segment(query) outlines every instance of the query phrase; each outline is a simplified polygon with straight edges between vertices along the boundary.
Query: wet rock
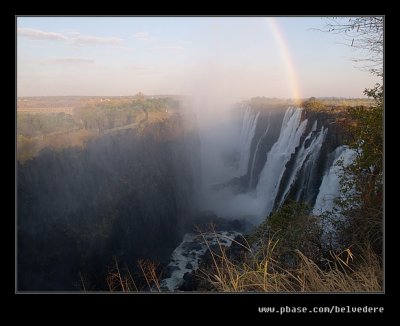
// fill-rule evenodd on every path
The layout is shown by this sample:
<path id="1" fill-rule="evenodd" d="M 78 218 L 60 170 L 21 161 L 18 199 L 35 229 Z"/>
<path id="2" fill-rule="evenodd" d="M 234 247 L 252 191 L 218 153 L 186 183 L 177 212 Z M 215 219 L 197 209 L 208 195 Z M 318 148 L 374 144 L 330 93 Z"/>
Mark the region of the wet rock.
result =
<path id="1" fill-rule="evenodd" d="M 177 289 L 180 291 L 196 291 L 198 287 L 199 283 L 196 277 L 194 272 L 190 272 L 192 273 L 185 273 L 183 277 L 183 281 L 182 285 Z"/>
<path id="2" fill-rule="evenodd" d="M 166 268 L 166 272 L 165 270 L 166 275 L 170 275 L 175 271 L 179 270 L 180 268 L 176 266 L 168 265 Z"/>
<path id="3" fill-rule="evenodd" d="M 198 251 L 202 249 L 202 245 L 198 242 L 192 242 L 188 243 L 186 247 L 188 251 L 189 250 L 194 251 Z"/>

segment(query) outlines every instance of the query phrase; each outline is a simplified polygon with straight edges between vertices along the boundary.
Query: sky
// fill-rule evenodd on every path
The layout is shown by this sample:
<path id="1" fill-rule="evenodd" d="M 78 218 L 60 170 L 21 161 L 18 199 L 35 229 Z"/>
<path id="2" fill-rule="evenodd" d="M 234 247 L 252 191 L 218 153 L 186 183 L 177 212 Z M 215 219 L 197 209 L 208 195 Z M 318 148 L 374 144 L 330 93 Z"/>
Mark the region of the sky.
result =
<path id="1" fill-rule="evenodd" d="M 360 70 L 352 59 L 358 55 L 353 48 L 345 45 L 346 41 L 343 36 L 319 31 L 326 28 L 327 18 L 316 17 L 119 17 L 17 17 L 17 93 L 18 97 L 31 96 L 64 96 L 69 95 L 114 96 L 132 95 L 141 92 L 147 95 L 160 94 L 175 94 L 190 95 L 196 92 L 216 92 L 239 99 L 257 96 L 285 98 L 300 98 L 333 96 L 338 97 L 363 97 L 363 90 L 374 85 L 379 80 L 368 72 Z"/>

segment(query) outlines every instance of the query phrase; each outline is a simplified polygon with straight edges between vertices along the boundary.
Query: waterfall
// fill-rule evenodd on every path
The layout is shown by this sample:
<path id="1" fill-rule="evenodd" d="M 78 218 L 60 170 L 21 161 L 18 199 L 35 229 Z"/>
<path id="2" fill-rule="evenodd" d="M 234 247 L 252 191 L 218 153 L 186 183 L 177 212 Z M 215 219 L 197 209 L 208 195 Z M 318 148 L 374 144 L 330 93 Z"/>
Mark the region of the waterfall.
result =
<path id="1" fill-rule="evenodd" d="M 264 201 L 261 214 L 261 217 L 268 215 L 272 210 L 282 176 L 285 170 L 285 166 L 299 145 L 301 136 L 305 130 L 307 124 L 307 120 L 301 121 L 301 117 L 302 109 L 291 107 L 286 112 L 283 121 L 280 134 L 278 140 L 272 147 L 268 155 L 266 163 L 261 173 L 259 181 L 256 188 L 256 196 Z"/>
<path id="2" fill-rule="evenodd" d="M 339 146 L 341 138 L 336 127 L 331 128 L 332 116 L 324 113 L 306 112 L 313 124 L 308 126 L 308 119 L 302 119 L 303 109 L 290 107 L 283 113 L 280 108 L 263 111 L 248 106 L 239 111 L 234 111 L 234 124 L 227 120 L 222 125 L 219 121 L 208 126 L 203 131 L 203 164 L 202 168 L 208 182 L 204 194 L 204 200 L 201 207 L 208 215 L 210 211 L 221 219 L 244 219 L 255 226 L 259 225 L 278 206 L 283 205 L 288 197 L 314 205 L 312 213 L 320 216 L 318 220 L 322 228 L 323 244 L 334 247 L 338 243 L 335 225 L 345 217 L 334 209 L 335 199 L 341 196 L 340 187 L 340 178 L 341 168 L 337 163 L 342 162 L 345 167 L 353 161 L 356 153 L 346 146 Z M 182 242 L 175 250 L 168 265 L 170 275 L 161 282 L 163 288 L 174 291 L 183 283 L 185 273 L 197 269 L 202 256 L 210 246 L 194 234 L 186 234 Z M 231 245 L 233 237 L 223 242 L 227 235 L 226 231 L 219 231 L 207 243 Z M 328 220 L 322 213 L 335 210 Z M 220 160 L 221 153 L 228 153 L 228 159 Z"/>
<path id="3" fill-rule="evenodd" d="M 320 131 L 316 132 L 317 125 L 317 121 L 315 121 L 310 132 L 307 136 L 303 142 L 301 147 L 296 157 L 293 170 L 288 181 L 280 201 L 278 205 L 282 205 L 286 198 L 293 184 L 298 177 L 300 171 L 304 165 L 315 164 L 319 157 L 319 154 L 327 133 L 327 128 L 322 127 Z"/>
<path id="4" fill-rule="evenodd" d="M 207 170 L 209 182 L 204 194 L 205 201 L 202 208 L 213 212 L 222 218 L 244 218 L 258 225 L 277 206 L 281 206 L 288 197 L 314 204 L 314 212 L 327 210 L 333 206 L 333 197 L 337 196 L 339 182 L 335 165 L 338 159 L 350 160 L 351 151 L 342 146 L 334 152 L 333 164 L 323 176 L 321 169 L 321 159 L 324 163 L 326 158 L 321 158 L 322 150 L 329 131 L 327 126 L 318 127 L 318 122 L 314 121 L 312 127 L 307 129 L 308 119 L 302 120 L 303 108 L 289 107 L 285 112 L 282 120 L 277 120 L 272 111 L 261 117 L 260 111 L 250 107 L 244 107 L 240 114 L 241 122 L 235 132 L 231 134 L 231 143 L 237 152 L 237 165 L 233 168 L 222 164 L 209 165 Z M 204 152 L 207 160 L 211 162 L 212 157 L 222 151 L 228 142 L 218 142 L 211 132 L 207 132 L 208 144 L 217 150 Z M 250 187 L 246 187 L 246 179 L 238 178 L 247 175 Z M 265 146 L 267 141 L 271 141 L 270 145 Z M 263 163 L 256 168 L 257 162 Z M 306 129 L 310 131 L 305 134 Z"/>
<path id="5" fill-rule="evenodd" d="M 260 113 L 258 111 L 256 114 L 252 111 L 250 107 L 247 107 L 243 115 L 243 119 L 241 131 L 240 136 L 240 158 L 238 170 L 240 176 L 244 176 L 247 172 L 250 159 L 251 151 L 251 146 L 254 136 L 258 118 Z"/>
<path id="6" fill-rule="evenodd" d="M 323 177 L 317 198 L 315 204 L 313 208 L 313 214 L 318 215 L 328 211 L 332 211 L 334 207 L 334 200 L 341 195 L 340 190 L 340 184 L 341 168 L 338 164 L 338 162 L 343 161 L 343 165 L 346 166 L 350 164 L 354 160 L 356 152 L 346 146 L 340 146 L 333 152 L 334 160 L 332 164 L 327 172 Z"/>
<path id="7" fill-rule="evenodd" d="M 268 132 L 270 128 L 271 112 L 269 112 L 268 117 L 267 125 L 266 129 L 264 133 L 260 138 L 257 143 L 253 157 L 253 158 L 250 171 L 250 180 L 249 184 L 251 188 L 253 184 L 254 174 L 254 168 L 258 151 L 261 143 L 264 138 L 268 135 Z"/>
<path id="8" fill-rule="evenodd" d="M 323 242 L 332 246 L 336 247 L 338 243 L 337 239 L 336 226 L 337 222 L 343 220 L 343 216 L 339 211 L 334 211 L 335 204 L 335 200 L 341 196 L 340 186 L 341 168 L 338 164 L 338 162 L 342 162 L 343 166 L 348 166 L 355 158 L 356 152 L 346 146 L 339 146 L 334 152 L 334 161 L 323 178 L 315 204 L 313 208 L 312 213 L 316 215 L 321 215 L 327 212 L 330 212 L 329 218 L 322 218 L 321 221 Z"/>

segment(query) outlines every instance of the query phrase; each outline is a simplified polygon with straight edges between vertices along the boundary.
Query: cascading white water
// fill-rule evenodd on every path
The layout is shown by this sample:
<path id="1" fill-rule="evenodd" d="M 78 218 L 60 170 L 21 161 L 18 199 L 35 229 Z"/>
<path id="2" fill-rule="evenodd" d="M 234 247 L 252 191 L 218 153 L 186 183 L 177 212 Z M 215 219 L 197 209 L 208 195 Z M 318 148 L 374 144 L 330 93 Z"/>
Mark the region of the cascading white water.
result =
<path id="1" fill-rule="evenodd" d="M 291 107 L 286 110 L 280 130 L 279 137 L 272 146 L 268 153 L 258 153 L 266 156 L 266 161 L 260 173 L 256 187 L 252 190 L 238 188 L 237 184 L 221 183 L 221 188 L 212 184 L 218 185 L 218 180 L 211 175 L 209 185 L 205 190 L 205 202 L 204 209 L 212 211 L 220 217 L 231 218 L 248 218 L 253 224 L 258 224 L 275 208 L 278 192 L 280 195 L 278 204 L 282 205 L 289 195 L 294 184 L 301 176 L 307 183 L 314 166 L 317 166 L 322 146 L 328 133 L 328 129 L 324 127 L 317 131 L 317 122 L 315 121 L 308 135 L 302 140 L 308 121 L 301 119 L 303 109 Z M 242 121 L 240 130 L 235 137 L 232 133 L 230 138 L 236 140 L 236 148 L 240 151 L 239 164 L 236 168 L 236 172 L 230 179 L 226 178 L 235 171 L 230 166 L 219 165 L 217 175 L 227 181 L 232 180 L 236 176 L 244 176 L 250 171 L 248 176 L 251 182 L 255 162 L 255 158 L 261 146 L 261 142 L 267 137 L 270 129 L 270 115 L 268 118 L 263 135 L 254 141 L 256 126 L 260 113 L 247 107 L 242 114 Z M 324 211 L 332 208 L 334 198 L 338 193 L 338 185 L 337 168 L 333 165 L 323 178 L 315 204 L 313 212 Z M 349 161 L 353 155 L 349 149 L 342 147 L 337 149 L 334 164 L 340 159 L 344 159 L 345 162 Z M 286 166 L 291 159 L 295 160 L 285 177 L 285 183 L 281 184 L 286 170 Z M 215 138 L 209 138 L 212 133 L 208 133 L 209 140 L 208 144 L 216 145 Z M 215 168 L 211 166 L 207 172 L 214 172 Z M 256 144 L 251 152 L 252 144 L 256 140 Z M 225 146 L 218 146 L 219 151 Z M 307 171 L 306 176 L 300 174 Z M 223 169 L 228 171 L 223 173 Z M 298 195 L 302 192 L 301 188 Z"/>
<path id="2" fill-rule="evenodd" d="M 340 185 L 341 167 L 337 165 L 339 161 L 343 161 L 343 166 L 347 166 L 355 159 L 356 152 L 346 146 L 339 146 L 334 152 L 334 160 L 331 166 L 325 175 L 324 175 L 320 186 L 318 195 L 312 212 L 317 215 L 321 214 L 325 212 L 330 211 L 334 208 L 334 200 L 341 195 L 340 189 Z"/>
<path id="3" fill-rule="evenodd" d="M 307 125 L 307 120 L 301 121 L 301 117 L 302 109 L 291 107 L 286 111 L 281 130 L 278 140 L 271 149 L 268 154 L 266 163 L 260 175 L 259 181 L 256 188 L 256 197 L 263 199 L 264 203 L 262 204 L 260 218 L 261 218 L 269 214 L 273 208 L 274 203 L 278 190 L 280 181 L 285 170 L 285 166 L 294 152 L 299 145 L 301 137 Z"/>
<path id="4" fill-rule="evenodd" d="M 263 135 L 259 139 L 256 146 L 254 153 L 250 171 L 250 181 L 249 183 L 251 187 L 253 184 L 254 172 L 254 168 L 257 155 L 261 142 L 268 134 L 270 128 L 271 112 L 269 112 L 268 117 L 267 126 L 265 131 Z"/>
<path id="5" fill-rule="evenodd" d="M 335 199 L 339 198 L 342 195 L 340 190 L 341 166 L 338 165 L 338 162 L 342 162 L 343 166 L 348 166 L 355 158 L 356 152 L 346 146 L 340 146 L 333 152 L 334 160 L 328 171 L 323 177 L 312 213 L 315 215 L 320 215 L 330 211 L 330 219 L 325 218 L 321 220 L 323 242 L 335 247 L 337 244 L 337 237 L 335 224 L 339 221 L 343 219 L 343 217 L 339 211 L 334 211 L 335 203 Z"/>
<path id="6" fill-rule="evenodd" d="M 240 136 L 240 159 L 238 168 L 239 176 L 243 176 L 247 173 L 251 152 L 251 147 L 252 141 L 254 137 L 255 132 L 258 118 L 260 114 L 259 112 L 255 113 L 250 107 L 247 107 L 244 112 L 242 122 L 242 126 Z"/>
<path id="7" fill-rule="evenodd" d="M 173 270 L 169 277 L 162 280 L 160 285 L 163 289 L 171 291 L 176 291 L 183 282 L 183 278 L 186 273 L 198 269 L 200 260 L 201 258 L 210 247 L 215 245 L 224 246 L 230 246 L 235 237 L 239 235 L 240 233 L 233 231 L 215 231 L 217 232 L 198 234 L 186 233 L 181 243 L 174 251 L 171 256 L 171 261 L 167 266 Z"/>
<path id="8" fill-rule="evenodd" d="M 261 172 L 259 180 L 255 190 L 244 192 L 238 192 L 233 188 L 228 186 L 220 188 L 209 188 L 207 193 L 208 199 L 206 203 L 205 209 L 215 212 L 218 216 L 228 218 L 236 218 L 241 217 L 248 218 L 253 224 L 259 224 L 272 210 L 286 166 L 292 155 L 300 144 L 301 137 L 305 130 L 307 125 L 307 120 L 301 121 L 302 108 L 297 108 L 291 107 L 286 110 L 278 139 L 268 152 L 266 162 Z M 256 120 L 254 112 L 252 118 L 247 115 L 247 122 L 243 124 L 242 130 L 247 130 L 241 134 L 246 136 L 246 142 L 250 148 L 255 134 L 251 131 L 255 128 Z M 307 156 L 313 149 L 317 149 L 322 142 L 326 132 L 323 129 L 311 142 L 311 148 L 304 149 L 304 159 L 301 163 L 305 160 Z M 269 126 L 267 127 L 263 137 L 268 133 Z M 246 154 L 241 157 L 248 157 L 252 154 Z M 251 121 L 254 125 L 249 127 Z"/>
<path id="9" fill-rule="evenodd" d="M 315 121 L 310 132 L 305 139 L 298 153 L 294 164 L 294 168 L 286 187 L 284 191 L 279 204 L 282 205 L 286 198 L 294 182 L 298 176 L 298 174 L 301 169 L 307 160 L 307 164 L 312 164 L 318 159 L 321 148 L 326 136 L 328 130 L 326 128 L 322 127 L 320 131 L 316 133 L 317 121 Z M 306 145 L 310 140 L 311 138 L 311 142 L 306 148 Z"/>
<path id="10" fill-rule="evenodd" d="M 324 127 L 317 131 L 317 120 L 306 137 L 302 137 L 306 129 L 308 120 L 301 120 L 302 109 L 291 107 L 286 110 L 278 138 L 267 153 L 263 152 L 259 153 L 262 148 L 267 148 L 264 141 L 270 136 L 270 126 L 273 131 L 274 125 L 270 122 L 271 114 L 269 114 L 263 135 L 255 140 L 256 127 L 260 113 L 248 108 L 243 112 L 241 129 L 237 128 L 235 133 L 230 129 L 229 137 L 225 138 L 215 132 L 211 132 L 214 128 L 208 129 L 202 139 L 204 143 L 203 151 L 206 156 L 204 160 L 207 174 L 205 179 L 212 185 L 220 180 L 219 187 L 207 186 L 206 191 L 206 200 L 203 209 L 213 211 L 217 216 L 225 218 L 244 218 L 256 225 L 262 222 L 274 208 L 277 201 L 279 205 L 283 204 L 288 196 L 292 196 L 291 190 L 296 184 L 296 198 L 312 192 L 310 197 L 315 198 L 315 183 L 320 181 L 320 174 L 314 175 L 321 166 L 320 156 L 322 147 L 328 134 L 328 128 Z M 340 196 L 340 168 L 337 164 L 341 159 L 345 166 L 349 164 L 354 160 L 355 152 L 344 146 L 339 146 L 333 153 L 333 162 L 323 177 L 312 213 L 319 215 L 334 208 L 334 199 Z M 201 245 L 197 251 L 184 252 L 184 244 L 193 239 L 187 235 L 180 247 L 174 252 L 170 266 L 173 270 L 170 277 L 162 282 L 169 290 L 174 290 L 181 283 L 184 273 L 196 268 L 199 257 L 206 249 Z M 258 179 L 255 190 L 239 184 L 243 179 L 236 176 L 243 176 L 250 172 L 248 176 L 252 185 L 253 172 L 257 155 L 266 155 L 266 160 Z M 209 164 L 218 158 L 217 154 L 226 149 L 227 144 L 236 151 L 240 153 L 239 164 L 234 168 L 224 165 L 221 160 L 216 164 Z M 335 245 L 335 233 L 334 222 L 343 217 L 338 213 L 329 221 L 322 219 L 324 243 Z M 277 133 L 269 141 L 276 140 Z M 228 134 L 226 129 L 221 128 L 224 134 Z M 256 143 L 251 153 L 253 141 Z M 231 142 L 222 141 L 229 138 Z M 237 173 L 228 179 L 233 172 Z M 309 181 L 313 178 L 318 180 Z"/>

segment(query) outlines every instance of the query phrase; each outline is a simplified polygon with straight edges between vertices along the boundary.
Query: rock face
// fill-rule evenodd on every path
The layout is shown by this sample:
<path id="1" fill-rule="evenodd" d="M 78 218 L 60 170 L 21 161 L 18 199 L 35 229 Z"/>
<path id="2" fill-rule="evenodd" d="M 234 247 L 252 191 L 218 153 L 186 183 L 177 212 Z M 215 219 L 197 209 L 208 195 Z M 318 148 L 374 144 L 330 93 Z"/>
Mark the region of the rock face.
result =
<path id="1" fill-rule="evenodd" d="M 149 258 L 161 262 L 165 261 L 179 242 L 195 208 L 194 202 L 194 182 L 199 144 L 196 135 L 185 130 L 181 118 L 175 114 L 167 120 L 149 124 L 139 131 L 127 129 L 92 140 L 84 149 L 70 148 L 61 151 L 43 150 L 39 156 L 22 164 L 18 164 L 18 290 L 79 290 L 79 272 L 89 279 L 87 286 L 94 290 L 107 289 L 106 278 L 107 268 L 112 262 L 114 256 L 134 271 L 137 258 Z"/>
<path id="2" fill-rule="evenodd" d="M 279 108 L 266 110 L 259 109 L 260 114 L 258 119 L 255 134 L 251 146 L 251 159 L 248 165 L 248 169 L 245 178 L 247 181 L 247 187 L 251 189 L 256 187 L 257 183 L 258 183 L 260 174 L 266 162 L 267 158 L 266 152 L 268 153 L 278 138 L 280 133 L 285 110 L 278 107 Z"/>
<path id="3" fill-rule="evenodd" d="M 107 269 L 114 257 L 131 271 L 135 271 L 137 259 L 149 258 L 164 265 L 186 232 L 193 232 L 192 225 L 218 221 L 218 217 L 211 212 L 201 213 L 203 208 L 197 206 L 199 180 L 201 173 L 200 143 L 195 124 L 191 121 L 191 128 L 185 128 L 180 115 L 173 115 L 163 121 L 143 123 L 140 129 L 124 129 L 104 135 L 89 142 L 85 148 L 70 148 L 59 151 L 45 149 L 35 158 L 18 165 L 18 290 L 79 290 L 80 275 L 89 280 L 85 286 L 92 290 L 108 290 L 106 281 Z M 344 133 L 340 125 L 335 122 L 341 113 L 325 111 L 269 109 L 253 108 L 257 118 L 248 117 L 253 126 L 247 134 L 244 144 L 250 146 L 238 156 L 247 158 L 245 164 L 239 164 L 244 173 L 223 184 L 216 185 L 217 189 L 232 188 L 228 204 L 242 198 L 244 205 L 254 204 L 263 220 L 266 214 L 257 206 L 262 207 L 266 201 L 270 200 L 268 209 L 279 206 L 287 199 L 293 199 L 314 205 L 324 173 L 331 165 L 334 159 L 332 154 L 337 147 L 343 144 Z M 169 266 L 171 274 L 183 277 L 183 272 L 192 270 L 197 263 L 179 256 L 180 275 L 174 265 Z M 248 226 L 239 221 L 224 222 L 220 231 L 234 229 L 246 231 Z M 300 118 L 291 126 L 304 129 L 292 134 L 296 137 L 287 137 L 288 147 L 282 134 L 285 128 L 290 132 L 289 118 Z M 283 162 L 267 162 L 277 157 L 286 150 Z M 277 172 L 271 176 L 265 167 L 276 168 Z M 186 288 L 195 288 L 187 276 Z M 270 178 L 276 176 L 278 181 L 270 187 Z M 274 147 L 277 142 L 285 146 Z M 202 248 L 192 247 L 197 252 Z M 248 197 L 239 196 L 248 193 Z"/>
<path id="4" fill-rule="evenodd" d="M 203 254 L 199 256 L 199 261 L 198 268 L 184 274 L 181 283 L 177 290 L 180 291 L 198 291 L 202 292 L 207 291 L 215 291 L 215 288 L 206 279 L 204 272 L 208 270 L 208 274 L 215 269 L 215 264 L 212 255 L 219 257 L 222 256 L 222 250 L 229 261 L 235 263 L 242 260 L 245 251 L 243 248 L 247 247 L 247 244 L 242 235 L 236 235 L 230 243 L 217 245 L 211 245 Z"/>
<path id="5" fill-rule="evenodd" d="M 165 291 L 184 291 L 195 290 L 197 287 L 197 280 L 193 276 L 198 273 L 196 271 L 206 260 L 209 264 L 212 261 L 210 249 L 213 253 L 220 253 L 221 248 L 226 248 L 230 246 L 239 233 L 235 231 L 218 231 L 214 230 L 210 232 L 194 233 L 186 233 L 181 244 L 175 249 L 171 256 L 171 261 L 167 267 L 168 274 L 166 276 L 161 282 L 161 288 Z"/>
<path id="6" fill-rule="evenodd" d="M 257 189 L 257 195 L 266 201 L 273 199 L 268 211 L 281 205 L 285 200 L 290 199 L 307 202 L 312 206 L 315 202 L 324 173 L 328 170 L 334 159 L 333 151 L 342 144 L 347 136 L 341 124 L 336 122 L 345 116 L 345 110 L 324 110 L 316 111 L 308 109 L 290 109 L 286 110 L 281 108 L 267 110 L 257 107 L 251 107 L 251 116 L 258 118 L 251 120 L 252 127 L 255 131 L 250 144 L 251 149 L 249 155 L 247 172 L 222 184 L 216 186 L 216 189 L 231 188 L 237 193 L 250 193 Z M 299 118 L 298 122 L 294 122 L 296 114 Z"/>
<path id="7" fill-rule="evenodd" d="M 323 177 L 324 173 L 329 169 L 333 162 L 335 149 L 342 145 L 348 135 L 346 133 L 341 124 L 337 123 L 345 111 L 316 111 L 305 109 L 302 113 L 302 121 L 307 120 L 307 126 L 300 140 L 300 143 L 286 165 L 284 173 L 279 186 L 279 190 L 275 199 L 275 208 L 284 202 L 284 200 L 290 199 L 307 203 L 312 207 L 315 203 Z"/>

